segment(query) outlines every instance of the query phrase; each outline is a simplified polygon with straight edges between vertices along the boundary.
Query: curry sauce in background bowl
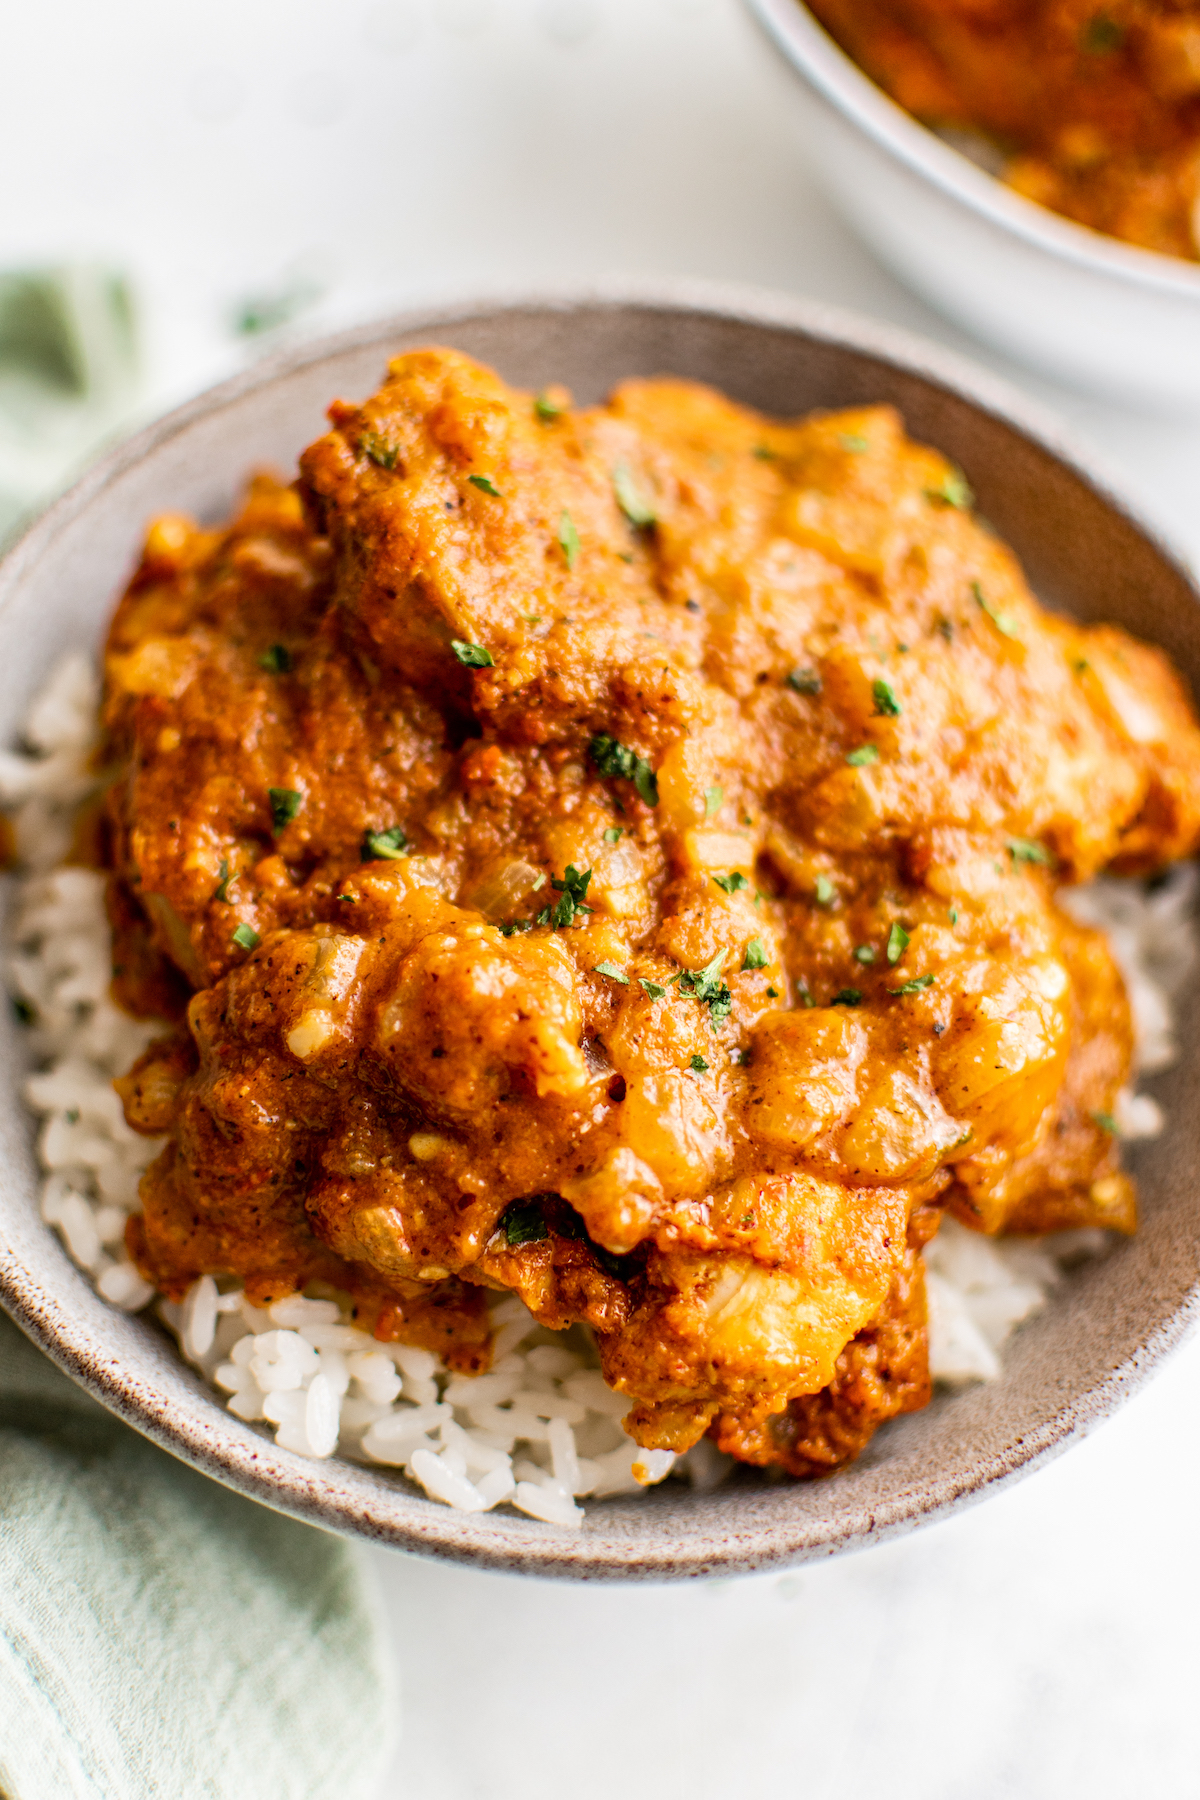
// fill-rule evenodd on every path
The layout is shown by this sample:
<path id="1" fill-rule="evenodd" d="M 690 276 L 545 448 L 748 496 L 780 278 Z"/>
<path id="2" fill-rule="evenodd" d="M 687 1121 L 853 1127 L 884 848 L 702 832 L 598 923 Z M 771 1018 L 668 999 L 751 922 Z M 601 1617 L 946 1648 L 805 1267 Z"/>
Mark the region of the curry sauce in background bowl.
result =
<path id="1" fill-rule="evenodd" d="M 1102 8 L 1081 12 L 1076 55 L 1028 55 L 1024 90 L 1015 26 L 988 61 L 966 22 L 942 57 L 934 56 L 918 29 L 898 29 L 896 8 L 823 5 L 811 10 L 795 0 L 747 0 L 752 12 L 801 79 L 803 124 L 810 153 L 831 195 L 883 260 L 933 304 L 995 347 L 1061 382 L 1151 410 L 1190 414 L 1200 408 L 1200 267 L 1195 266 L 1197 169 L 1193 99 L 1179 26 L 1134 34 Z M 952 126 L 950 143 L 931 126 Z M 1076 63 L 1081 97 L 1072 107 Z"/>

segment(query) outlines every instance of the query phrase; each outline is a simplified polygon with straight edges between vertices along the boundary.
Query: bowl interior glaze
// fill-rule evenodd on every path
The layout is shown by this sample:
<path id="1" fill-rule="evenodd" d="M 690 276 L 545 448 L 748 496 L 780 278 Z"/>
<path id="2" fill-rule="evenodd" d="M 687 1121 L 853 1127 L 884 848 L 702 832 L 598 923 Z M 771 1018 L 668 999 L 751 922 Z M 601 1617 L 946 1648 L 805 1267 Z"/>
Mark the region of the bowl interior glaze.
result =
<path id="1" fill-rule="evenodd" d="M 437 1556 L 550 1576 L 653 1579 L 737 1572 L 833 1553 L 924 1522 L 1035 1465 L 1110 1411 L 1189 1326 L 1197 1309 L 1200 1215 L 1194 1172 L 1200 1140 L 1194 990 L 1181 996 L 1184 1061 L 1151 1085 L 1172 1120 L 1165 1136 L 1133 1159 L 1142 1184 L 1145 1223 L 1135 1240 L 1070 1278 L 1054 1302 L 1011 1341 L 1000 1382 L 939 1398 L 925 1411 L 884 1428 L 861 1461 L 829 1482 L 774 1484 L 747 1470 L 707 1497 L 670 1482 L 644 1498 L 593 1503 L 578 1534 L 510 1514 L 462 1515 L 429 1501 L 390 1471 L 301 1459 L 227 1413 L 150 1319 L 125 1317 L 103 1303 L 38 1216 L 33 1124 L 19 1099 L 25 1049 L 7 1010 L 0 1026 L 0 1301 L 54 1360 L 139 1431 L 222 1482 L 279 1509 L 332 1528 Z M 114 451 L 40 518 L 0 565 L 0 740 L 9 742 L 31 696 L 66 647 L 99 645 L 113 600 L 131 569 L 147 519 L 164 508 L 220 519 L 253 465 L 291 468 L 335 397 L 362 398 L 377 385 L 389 354 L 418 342 L 450 342 L 533 389 L 564 380 L 581 401 L 597 400 L 622 376 L 670 373 L 713 383 L 738 399 L 779 414 L 882 401 L 898 406 L 912 435 L 933 443 L 965 467 L 984 514 L 1018 552 L 1041 599 L 1085 618 L 1110 618 L 1165 646 L 1195 684 L 1200 673 L 1200 610 L 1184 570 L 1098 479 L 1051 445 L 1053 432 L 989 377 L 904 335 L 816 307 L 739 293 L 678 287 L 641 293 L 443 307 L 373 325 L 259 367 L 193 402 Z"/>

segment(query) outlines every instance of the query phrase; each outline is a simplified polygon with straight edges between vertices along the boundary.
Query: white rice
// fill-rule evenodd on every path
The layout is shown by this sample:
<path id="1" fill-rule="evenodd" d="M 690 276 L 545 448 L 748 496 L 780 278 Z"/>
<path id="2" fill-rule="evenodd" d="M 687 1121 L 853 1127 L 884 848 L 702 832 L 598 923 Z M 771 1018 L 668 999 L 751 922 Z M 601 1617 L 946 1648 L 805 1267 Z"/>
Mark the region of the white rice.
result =
<path id="1" fill-rule="evenodd" d="M 180 1304 L 157 1304 L 187 1360 L 224 1394 L 231 1413 L 272 1430 L 278 1445 L 314 1459 L 337 1455 L 400 1469 L 433 1499 L 471 1513 L 507 1504 L 555 1526 L 578 1527 L 585 1518 L 580 1498 L 639 1493 L 673 1473 L 709 1492 L 736 1466 L 706 1438 L 685 1455 L 639 1449 L 621 1427 L 629 1402 L 606 1385 L 588 1332 L 550 1333 L 512 1295 L 493 1300 L 494 1356 L 487 1374 L 464 1378 L 426 1350 L 379 1342 L 357 1328 L 337 1301 L 293 1296 L 259 1310 L 235 1284 L 203 1276 Z M 130 1131 L 111 1083 L 141 1052 L 157 1028 L 130 1019 L 110 1002 L 111 946 L 101 874 L 67 866 L 76 809 L 95 784 L 87 766 L 96 726 L 97 682 L 87 659 L 73 655 L 60 664 L 29 713 L 20 752 L 0 752 L 0 803 L 11 811 L 21 863 L 7 976 L 17 1003 L 31 1012 L 30 1050 L 39 1067 L 24 1095 L 41 1122 L 42 1214 L 105 1298 L 122 1310 L 139 1310 L 156 1298 L 123 1249 L 125 1224 L 138 1204 L 138 1180 L 161 1146 Z M 1068 1261 L 1106 1248 L 1106 1233 L 1072 1233 L 1039 1242 L 987 1240 L 947 1219 L 926 1253 L 932 1374 L 947 1385 L 998 1377 L 1002 1344 L 1019 1323 L 1044 1304 Z M 1195 956 L 1191 914 L 1196 871 L 1187 867 L 1153 890 L 1107 878 L 1063 897 L 1077 918 L 1106 929 L 1130 990 L 1141 1071 L 1164 1068 L 1176 1054 L 1165 981 L 1180 982 Z M 1155 1135 L 1164 1121 L 1154 1100 L 1126 1093 L 1114 1114 L 1122 1137 Z"/>

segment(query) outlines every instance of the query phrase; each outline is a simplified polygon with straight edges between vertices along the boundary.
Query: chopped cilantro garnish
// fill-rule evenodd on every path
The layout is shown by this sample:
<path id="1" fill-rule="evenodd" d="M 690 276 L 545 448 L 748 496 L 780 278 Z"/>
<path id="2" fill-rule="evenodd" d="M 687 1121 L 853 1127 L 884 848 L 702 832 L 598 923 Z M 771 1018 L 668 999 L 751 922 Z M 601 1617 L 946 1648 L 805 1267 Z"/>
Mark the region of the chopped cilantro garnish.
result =
<path id="1" fill-rule="evenodd" d="M 999 612 L 990 604 L 983 592 L 980 583 L 976 580 L 971 583 L 972 591 L 977 604 L 999 632 L 1006 637 L 1019 640 L 1019 625 L 1011 615 Z"/>
<path id="2" fill-rule="evenodd" d="M 364 863 L 376 860 L 402 860 L 408 855 L 408 841 L 404 831 L 399 825 L 383 830 L 369 831 L 365 834 L 360 851 L 360 858 Z"/>
<path id="3" fill-rule="evenodd" d="M 773 998 L 779 997 L 778 992 L 773 986 L 768 986 L 767 990 L 766 990 L 768 997 Z"/>
<path id="4" fill-rule="evenodd" d="M 845 760 L 850 766 L 858 768 L 868 766 L 879 761 L 879 749 L 873 744 L 865 744 L 846 754 Z"/>
<path id="5" fill-rule="evenodd" d="M 768 959 L 761 938 L 755 937 L 748 942 L 745 951 L 742 966 L 742 971 L 762 969 L 767 966 Z"/>
<path id="6" fill-rule="evenodd" d="M 834 1006 L 842 1005 L 852 1007 L 860 1005 L 863 996 L 860 990 L 852 988 L 844 988 L 833 997 L 830 1004 Z"/>
<path id="7" fill-rule="evenodd" d="M 502 497 L 499 491 L 488 476 L 472 474 L 467 477 L 469 483 L 481 491 L 493 497 Z"/>
<path id="8" fill-rule="evenodd" d="M 831 904 L 835 896 L 835 889 L 831 880 L 822 874 L 816 878 L 814 893 L 817 904 L 827 906 Z"/>
<path id="9" fill-rule="evenodd" d="M 948 916 L 951 926 L 956 926 L 959 919 L 959 913 L 957 907 L 953 906 L 948 911 Z"/>
<path id="10" fill-rule="evenodd" d="M 722 949 L 703 970 L 683 970 L 678 978 L 680 992 L 690 994 L 709 1007 L 714 1030 L 727 1020 L 732 1009 L 732 992 L 720 976 L 727 952 Z"/>
<path id="11" fill-rule="evenodd" d="M 601 974 L 624 985 L 629 985 L 629 977 L 613 963 L 605 961 L 595 966 L 594 972 Z"/>
<path id="12" fill-rule="evenodd" d="M 601 776 L 607 778 L 618 777 L 632 781 L 639 795 L 648 806 L 655 807 L 658 803 L 658 791 L 656 775 L 649 762 L 610 736 L 601 734 L 592 738 L 588 749 L 591 758 Z"/>
<path id="13" fill-rule="evenodd" d="M 293 660 L 290 652 L 284 645 L 273 644 L 258 659 L 258 666 L 272 674 L 285 674 L 290 672 L 293 666 Z"/>
<path id="14" fill-rule="evenodd" d="M 924 490 L 926 498 L 935 504 L 962 510 L 970 509 L 974 502 L 974 495 L 961 470 L 951 469 L 937 487 Z"/>
<path id="15" fill-rule="evenodd" d="M 932 974 L 925 974 L 913 978 L 903 983 L 900 988 L 887 991 L 896 997 L 914 994 L 932 986 L 935 978 Z"/>
<path id="16" fill-rule="evenodd" d="M 491 652 L 485 647 L 460 640 L 452 640 L 452 649 L 457 659 L 462 665 L 472 668 L 486 668 L 495 666 Z"/>
<path id="17" fill-rule="evenodd" d="M 701 1055 L 697 1054 L 691 1058 L 689 1066 L 693 1072 L 700 1073 L 708 1072 L 709 1065 Z"/>
<path id="18" fill-rule="evenodd" d="M 764 461 L 777 460 L 777 452 L 768 445 L 759 443 L 753 447 L 752 454 L 757 460 Z"/>
<path id="19" fill-rule="evenodd" d="M 663 986 L 645 978 L 639 978 L 639 983 L 651 1000 L 658 1000 L 665 996 L 667 989 Z"/>
<path id="20" fill-rule="evenodd" d="M 232 943 L 237 946 L 248 951 L 256 949 L 262 941 L 260 936 L 249 923 L 242 922 L 237 926 L 232 934 Z"/>
<path id="21" fill-rule="evenodd" d="M 231 882 L 236 879 L 236 875 L 231 872 L 229 862 L 225 859 L 221 859 L 218 871 L 219 881 L 212 897 L 215 902 L 226 904 L 230 904 L 228 897 L 228 889 Z"/>
<path id="22" fill-rule="evenodd" d="M 812 668 L 798 668 L 791 671 L 785 678 L 785 685 L 793 691 L 801 695 L 814 696 L 819 695 L 823 689 L 820 675 Z"/>
<path id="23" fill-rule="evenodd" d="M 366 432 L 360 440 L 360 448 L 370 461 L 387 470 L 395 470 L 399 456 L 399 449 L 389 445 L 383 437 L 373 432 Z"/>
<path id="24" fill-rule="evenodd" d="M 1086 659 L 1076 659 L 1073 663 L 1073 670 L 1078 675 L 1088 672 L 1090 665 Z"/>
<path id="25" fill-rule="evenodd" d="M 558 533 L 558 541 L 568 568 L 572 570 L 580 550 L 579 536 L 569 513 L 564 509 L 560 518 Z"/>
<path id="26" fill-rule="evenodd" d="M 552 909 L 547 909 L 548 915 L 546 922 L 551 922 L 559 929 L 571 927 L 577 914 L 590 914 L 593 909 L 584 903 L 592 872 L 591 868 L 580 872 L 573 863 L 566 866 L 562 880 L 555 878 L 551 884 L 561 897 Z M 539 924 L 543 920 L 539 914 Z"/>
<path id="27" fill-rule="evenodd" d="M 890 965 L 896 964 L 910 943 L 910 935 L 898 921 L 894 921 L 889 932 L 886 949 L 887 960 Z"/>
<path id="28" fill-rule="evenodd" d="M 628 464 L 622 460 L 613 468 L 612 477 L 615 496 L 622 511 L 631 524 L 639 528 L 648 528 L 656 523 L 656 514 L 652 505 L 641 493 L 635 483 Z"/>
<path id="29" fill-rule="evenodd" d="M 891 684 L 886 679 L 878 678 L 872 683 L 872 693 L 875 704 L 876 716 L 897 717 L 901 715 L 902 709 Z"/>
<path id="30" fill-rule="evenodd" d="M 277 836 L 297 817 L 303 802 L 303 795 L 298 791 L 272 787 L 267 790 L 271 810 L 273 835 Z"/>
<path id="31" fill-rule="evenodd" d="M 535 1199 L 531 1201 L 520 1201 L 512 1203 L 503 1214 L 498 1227 L 503 1232 L 510 1248 L 529 1242 L 543 1241 L 549 1234 L 540 1201 Z"/>
<path id="32" fill-rule="evenodd" d="M 360 897 L 356 894 L 348 892 L 343 892 L 334 896 L 336 901 L 347 903 L 357 903 Z"/>
<path id="33" fill-rule="evenodd" d="M 520 934 L 533 930 L 533 921 L 525 918 L 519 918 L 499 925 L 500 934 L 506 938 L 516 934 Z"/>
<path id="34" fill-rule="evenodd" d="M 1109 1134 L 1116 1135 L 1118 1129 L 1116 1121 L 1112 1114 L 1097 1110 L 1090 1115 L 1096 1124 Z"/>
<path id="35" fill-rule="evenodd" d="M 839 437 L 839 443 L 844 450 L 853 453 L 862 453 L 869 449 L 869 441 L 865 436 L 855 433 L 841 433 Z"/>
<path id="36" fill-rule="evenodd" d="M 854 957 L 860 964 L 867 965 L 873 964 L 876 959 L 876 950 L 870 945 L 858 945 L 854 951 Z"/>
<path id="37" fill-rule="evenodd" d="M 1098 14 L 1086 23 L 1081 34 L 1082 48 L 1092 54 L 1109 54 L 1120 48 L 1124 41 L 1125 31 L 1121 24 L 1103 14 Z"/>
<path id="38" fill-rule="evenodd" d="M 711 819 L 719 811 L 724 799 L 723 788 L 719 785 L 713 785 L 705 790 L 704 796 L 705 802 L 705 819 Z"/>
<path id="39" fill-rule="evenodd" d="M 565 407 L 554 400 L 544 392 L 538 395 L 534 403 L 534 410 L 540 421 L 548 423 L 557 419 L 566 411 Z"/>
<path id="40" fill-rule="evenodd" d="M 603 834 L 604 841 L 608 844 L 614 845 L 620 840 L 625 828 L 613 826 L 606 829 Z"/>
<path id="41" fill-rule="evenodd" d="M 1008 851 L 1014 863 L 1026 863 L 1053 866 L 1054 858 L 1051 852 L 1038 841 L 1022 838 L 1013 838 L 1008 841 Z"/>
<path id="42" fill-rule="evenodd" d="M 735 871 L 726 876 L 714 875 L 713 879 L 716 885 L 729 895 L 739 891 L 748 890 L 750 884 L 746 876 L 740 871 Z"/>

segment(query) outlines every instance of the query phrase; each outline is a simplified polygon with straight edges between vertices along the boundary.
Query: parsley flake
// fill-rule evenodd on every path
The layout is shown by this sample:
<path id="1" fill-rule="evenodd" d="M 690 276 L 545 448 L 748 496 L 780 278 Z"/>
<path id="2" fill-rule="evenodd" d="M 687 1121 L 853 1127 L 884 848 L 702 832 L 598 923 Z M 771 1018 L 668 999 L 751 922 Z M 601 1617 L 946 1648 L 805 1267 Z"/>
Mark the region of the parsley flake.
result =
<path id="1" fill-rule="evenodd" d="M 651 503 L 645 499 L 637 487 L 628 464 L 623 461 L 615 465 L 612 472 L 613 487 L 618 504 L 630 523 L 637 528 L 647 528 L 656 524 L 656 513 Z"/>
<path id="2" fill-rule="evenodd" d="M 997 611 L 990 603 L 984 594 L 980 583 L 976 580 L 971 583 L 972 592 L 978 605 L 985 615 L 1001 634 L 1011 639 L 1019 640 L 1019 624 L 1011 615 Z"/>
<path id="3" fill-rule="evenodd" d="M 566 408 L 561 404 L 552 399 L 548 393 L 544 392 L 538 395 L 534 403 L 534 408 L 537 418 L 545 423 L 550 423 L 562 416 Z"/>
<path id="4" fill-rule="evenodd" d="M 785 678 L 785 685 L 793 691 L 801 695 L 812 696 L 820 695 L 822 688 L 821 676 L 812 668 L 795 668 Z"/>
<path id="5" fill-rule="evenodd" d="M 838 442 L 844 451 L 857 454 L 865 452 L 869 449 L 869 440 L 863 435 L 856 433 L 841 433 Z"/>
<path id="6" fill-rule="evenodd" d="M 1053 866 L 1055 860 L 1051 852 L 1038 841 L 1022 838 L 1013 838 L 1008 841 L 1008 850 L 1013 863 L 1027 863 L 1040 865 Z"/>
<path id="7" fill-rule="evenodd" d="M 732 992 L 720 976 L 727 952 L 722 949 L 703 970 L 683 970 L 677 978 L 681 993 L 691 994 L 703 1004 L 708 1005 L 713 1029 L 717 1028 L 727 1020 L 732 1010 Z"/>
<path id="8" fill-rule="evenodd" d="M 872 693 L 875 704 L 875 716 L 899 717 L 903 710 L 897 698 L 893 687 L 886 679 L 878 678 L 872 683 Z"/>
<path id="9" fill-rule="evenodd" d="M 720 809 L 724 799 L 723 788 L 719 785 L 713 785 L 704 791 L 706 821 L 712 819 Z"/>
<path id="10" fill-rule="evenodd" d="M 692 1056 L 689 1066 L 692 1071 L 698 1073 L 703 1073 L 708 1072 L 709 1065 L 701 1055 L 697 1054 Z"/>
<path id="11" fill-rule="evenodd" d="M 831 904 L 835 896 L 835 890 L 832 882 L 827 876 L 821 875 L 816 878 L 815 889 L 815 898 L 818 905 L 827 906 Z"/>
<path id="12" fill-rule="evenodd" d="M 214 901 L 223 904 L 230 904 L 228 897 L 228 889 L 231 882 L 236 879 L 236 874 L 231 872 L 229 862 L 225 859 L 221 859 L 218 871 L 219 881 L 212 897 Z"/>
<path id="13" fill-rule="evenodd" d="M 879 749 L 873 744 L 865 744 L 846 754 L 845 760 L 850 766 L 858 768 L 872 765 L 879 761 Z"/>
<path id="14" fill-rule="evenodd" d="M 1094 1121 L 1100 1128 L 1111 1135 L 1117 1135 L 1117 1123 L 1112 1114 L 1100 1111 L 1090 1114 Z"/>
<path id="15" fill-rule="evenodd" d="M 495 666 L 491 652 L 485 647 L 460 640 L 452 640 L 452 649 L 457 659 L 463 666 L 471 668 L 486 668 Z"/>
<path id="16" fill-rule="evenodd" d="M 755 937 L 747 944 L 742 965 L 742 972 L 766 968 L 768 960 L 764 946 L 760 937 Z"/>
<path id="17" fill-rule="evenodd" d="M 363 863 L 378 860 L 401 860 L 408 856 L 408 839 L 400 825 L 383 830 L 367 831 L 360 848 L 360 858 Z"/>
<path id="18" fill-rule="evenodd" d="M 716 885 L 729 895 L 739 891 L 748 890 L 750 885 L 746 876 L 740 871 L 735 871 L 726 876 L 714 875 L 713 879 Z"/>
<path id="19" fill-rule="evenodd" d="M 242 922 L 237 926 L 232 934 L 232 944 L 251 952 L 261 944 L 261 937 L 248 923 Z"/>
<path id="20" fill-rule="evenodd" d="M 561 515 L 558 529 L 557 540 L 569 570 L 573 569 L 580 550 L 579 536 L 569 513 L 565 509 Z"/>
<path id="21" fill-rule="evenodd" d="M 481 475 L 472 474 L 467 477 L 469 483 L 481 491 L 493 497 L 503 497 L 489 477 Z"/>
<path id="22" fill-rule="evenodd" d="M 639 795 L 648 806 L 655 807 L 658 803 L 657 777 L 650 763 L 610 736 L 602 734 L 593 737 L 589 745 L 589 754 L 600 775 L 605 778 L 618 777 L 632 781 Z"/>
<path id="23" fill-rule="evenodd" d="M 830 1004 L 834 1006 L 842 1005 L 852 1007 L 858 1006 L 861 1002 L 863 997 L 861 990 L 850 988 L 844 988 L 833 997 Z"/>
<path id="24" fill-rule="evenodd" d="M 1109 54 L 1120 48 L 1125 38 L 1124 28 L 1116 21 L 1100 13 L 1087 22 L 1081 34 L 1082 47 L 1088 53 L 1100 55 Z"/>
<path id="25" fill-rule="evenodd" d="M 957 925 L 959 918 L 959 913 L 957 907 L 952 906 L 948 911 L 948 915 L 949 921 L 952 927 Z"/>
<path id="26" fill-rule="evenodd" d="M 753 446 L 752 453 L 755 459 L 762 461 L 772 461 L 777 459 L 777 452 L 765 443 Z"/>
<path id="27" fill-rule="evenodd" d="M 639 978 L 639 984 L 651 1000 L 658 1000 L 664 997 L 667 991 L 665 987 L 645 978 Z"/>
<path id="28" fill-rule="evenodd" d="M 371 462 L 382 468 L 389 470 L 395 470 L 399 457 L 399 449 L 389 445 L 384 437 L 374 432 L 366 432 L 360 440 L 360 450 Z"/>
<path id="29" fill-rule="evenodd" d="M 542 1241 L 548 1237 L 549 1233 L 540 1201 L 536 1200 L 513 1202 L 502 1215 L 498 1228 L 504 1235 L 509 1246 L 515 1247 L 528 1242 Z"/>
<path id="30" fill-rule="evenodd" d="M 568 864 L 561 880 L 555 877 L 551 886 L 562 896 L 552 909 L 546 909 L 546 922 L 552 922 L 556 929 L 565 929 L 572 925 L 577 914 L 589 914 L 594 910 L 583 902 L 592 876 L 592 869 L 581 871 L 573 864 Z M 544 919 L 539 915 L 539 924 Z"/>
<path id="31" fill-rule="evenodd" d="M 629 977 L 612 962 L 602 962 L 594 967 L 594 972 L 614 980 L 624 985 L 629 985 Z"/>
<path id="32" fill-rule="evenodd" d="M 520 934 L 533 930 L 533 921 L 525 918 L 519 918 L 499 925 L 499 929 L 502 936 L 506 938 L 516 934 Z"/>
<path id="33" fill-rule="evenodd" d="M 271 810 L 273 835 L 278 836 L 297 817 L 303 802 L 303 795 L 298 791 L 272 787 L 267 790 Z"/>
<path id="34" fill-rule="evenodd" d="M 935 978 L 933 974 L 925 974 L 913 978 L 903 983 L 900 988 L 887 991 L 892 995 L 897 997 L 914 994 L 932 986 Z"/>
<path id="35" fill-rule="evenodd" d="M 894 921 L 889 932 L 886 948 L 886 954 L 889 965 L 895 965 L 906 950 L 910 942 L 910 935 L 898 921 Z"/>
<path id="36" fill-rule="evenodd" d="M 853 952 L 855 960 L 864 965 L 873 964 L 876 959 L 876 952 L 874 948 L 868 945 L 858 945 Z"/>
<path id="37" fill-rule="evenodd" d="M 618 843 L 624 832 L 624 828 L 615 826 L 606 828 L 603 834 L 604 842 L 610 845 L 614 845 Z"/>
<path id="38" fill-rule="evenodd" d="M 285 674 L 291 672 L 293 665 L 293 659 L 288 649 L 280 644 L 273 644 L 258 659 L 258 666 L 268 672 L 275 674 Z"/>
<path id="39" fill-rule="evenodd" d="M 940 484 L 935 488 L 924 489 L 925 497 L 936 505 L 954 508 L 960 510 L 968 510 L 974 503 L 974 494 L 961 470 L 953 468 L 945 476 Z"/>

